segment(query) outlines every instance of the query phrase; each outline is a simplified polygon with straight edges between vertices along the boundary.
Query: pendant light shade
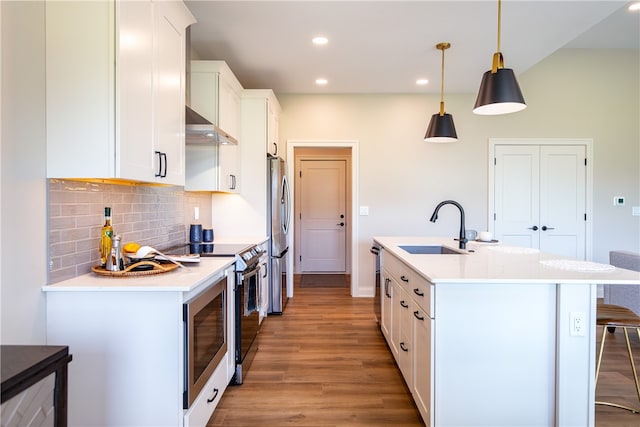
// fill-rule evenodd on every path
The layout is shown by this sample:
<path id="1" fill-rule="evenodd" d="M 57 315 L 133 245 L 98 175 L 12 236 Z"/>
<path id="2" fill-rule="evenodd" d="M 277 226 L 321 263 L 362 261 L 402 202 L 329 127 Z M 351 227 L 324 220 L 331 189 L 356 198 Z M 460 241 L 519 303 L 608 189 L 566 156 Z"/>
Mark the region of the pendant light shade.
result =
<path id="1" fill-rule="evenodd" d="M 452 46 L 447 42 L 436 44 L 436 48 L 442 51 L 442 69 L 441 92 L 440 109 L 439 113 L 433 114 L 429 123 L 424 139 L 426 142 L 443 143 L 453 142 L 457 141 L 457 135 L 454 124 L 452 114 L 445 113 L 444 104 L 444 51 Z"/>
<path id="2" fill-rule="evenodd" d="M 445 143 L 457 141 L 457 135 L 454 124 L 452 115 L 447 113 L 441 115 L 437 113 L 432 115 L 431 119 L 428 126 L 425 137 L 425 141 L 437 143 Z"/>
<path id="3" fill-rule="evenodd" d="M 493 57 L 492 66 L 491 70 L 484 73 L 476 101 L 473 111 L 475 114 L 486 115 L 497 115 L 510 113 L 520 111 L 526 108 L 526 104 L 515 75 L 512 69 L 504 68 L 504 60 L 500 48 L 501 0 L 498 0 L 498 48 Z"/>

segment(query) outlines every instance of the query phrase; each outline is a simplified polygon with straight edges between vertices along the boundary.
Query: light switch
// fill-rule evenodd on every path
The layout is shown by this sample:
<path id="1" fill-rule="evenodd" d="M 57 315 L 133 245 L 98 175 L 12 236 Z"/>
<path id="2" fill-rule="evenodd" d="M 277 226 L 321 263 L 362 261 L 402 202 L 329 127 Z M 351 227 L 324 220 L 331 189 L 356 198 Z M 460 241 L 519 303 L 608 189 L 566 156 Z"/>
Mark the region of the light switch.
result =
<path id="1" fill-rule="evenodd" d="M 625 198 L 622 196 L 615 196 L 613 202 L 614 206 L 624 206 L 625 204 Z"/>
<path id="2" fill-rule="evenodd" d="M 635 206 L 633 207 L 632 208 L 632 216 L 640 216 L 640 206 Z"/>
<path id="3" fill-rule="evenodd" d="M 369 207 L 367 206 L 360 206 L 359 211 L 360 215 L 363 216 L 368 216 L 369 214 Z"/>

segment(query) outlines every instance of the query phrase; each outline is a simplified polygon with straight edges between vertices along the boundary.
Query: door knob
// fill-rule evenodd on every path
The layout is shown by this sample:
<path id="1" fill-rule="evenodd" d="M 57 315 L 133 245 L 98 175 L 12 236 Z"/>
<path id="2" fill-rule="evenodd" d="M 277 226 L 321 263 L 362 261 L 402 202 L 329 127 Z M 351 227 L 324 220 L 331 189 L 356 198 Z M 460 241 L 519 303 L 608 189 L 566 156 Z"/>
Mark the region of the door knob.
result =
<path id="1" fill-rule="evenodd" d="M 336 225 L 343 226 L 346 224 L 343 222 L 339 223 Z"/>
<path id="2" fill-rule="evenodd" d="M 538 227 L 534 225 L 533 227 L 529 227 L 530 230 L 537 231 L 538 229 Z"/>
<path id="3" fill-rule="evenodd" d="M 544 231 L 550 230 L 554 230 L 555 228 L 552 227 L 542 226 L 541 230 L 542 229 Z"/>

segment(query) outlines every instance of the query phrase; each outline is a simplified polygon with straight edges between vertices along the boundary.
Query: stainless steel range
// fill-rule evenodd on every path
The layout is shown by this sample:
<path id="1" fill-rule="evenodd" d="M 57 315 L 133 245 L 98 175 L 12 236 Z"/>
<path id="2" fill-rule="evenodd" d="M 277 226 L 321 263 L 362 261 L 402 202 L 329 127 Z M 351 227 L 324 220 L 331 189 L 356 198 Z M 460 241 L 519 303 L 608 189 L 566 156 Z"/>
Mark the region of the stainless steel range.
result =
<path id="1" fill-rule="evenodd" d="M 235 335 L 234 352 L 236 370 L 231 383 L 241 385 L 258 348 L 257 338 L 259 330 L 259 283 L 261 270 L 259 261 L 264 252 L 257 245 L 249 244 L 188 243 L 173 248 L 167 249 L 167 253 L 176 255 L 199 254 L 203 257 L 236 257 L 235 270 L 234 306 L 235 310 Z"/>

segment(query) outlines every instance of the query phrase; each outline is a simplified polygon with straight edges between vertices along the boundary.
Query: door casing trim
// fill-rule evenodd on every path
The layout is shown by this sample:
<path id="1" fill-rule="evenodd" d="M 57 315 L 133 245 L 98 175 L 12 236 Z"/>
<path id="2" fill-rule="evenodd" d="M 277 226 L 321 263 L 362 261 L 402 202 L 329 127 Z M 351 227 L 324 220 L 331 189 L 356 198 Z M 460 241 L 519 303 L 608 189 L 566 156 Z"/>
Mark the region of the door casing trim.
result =
<path id="1" fill-rule="evenodd" d="M 358 252 L 359 218 L 356 213 L 359 200 L 359 196 L 358 192 L 359 184 L 358 180 L 359 174 L 359 140 L 306 140 L 289 139 L 286 143 L 287 155 L 287 173 L 290 182 L 295 182 L 292 179 L 295 170 L 294 157 L 294 150 L 296 147 L 319 148 L 351 148 L 351 170 L 347 172 L 350 174 L 351 190 L 351 207 L 352 217 L 350 233 L 348 236 L 348 241 L 351 246 L 351 276 L 350 293 L 352 297 L 370 296 L 362 293 L 359 284 L 359 275 L 358 264 L 359 256 Z M 287 275 L 287 284 L 288 292 L 293 296 L 293 275 Z M 293 251 L 289 251 L 288 256 L 287 264 L 293 266 Z M 290 205 L 292 210 L 295 203 L 295 198 Z M 292 191 L 293 198 L 295 196 L 295 187 Z M 293 240 L 290 240 L 289 245 L 293 244 Z M 290 234 L 289 239 L 295 238 Z"/>

